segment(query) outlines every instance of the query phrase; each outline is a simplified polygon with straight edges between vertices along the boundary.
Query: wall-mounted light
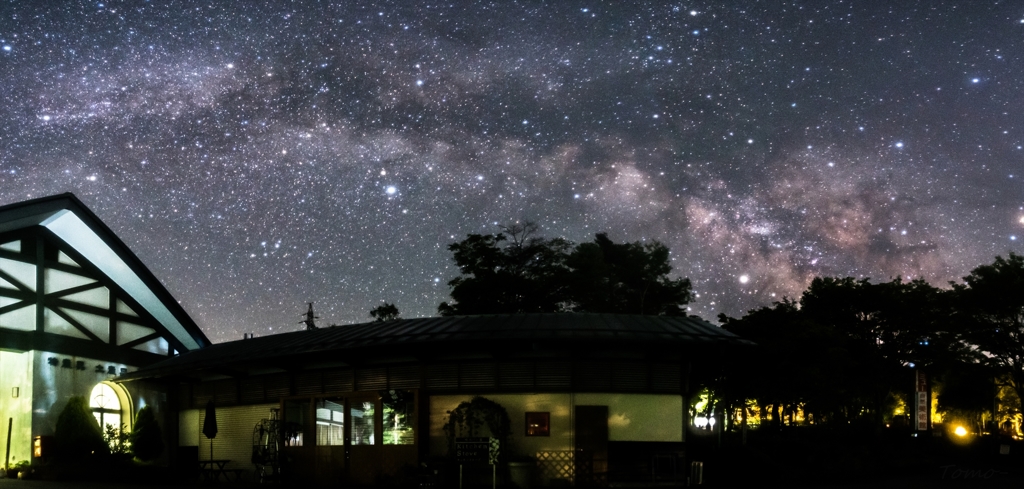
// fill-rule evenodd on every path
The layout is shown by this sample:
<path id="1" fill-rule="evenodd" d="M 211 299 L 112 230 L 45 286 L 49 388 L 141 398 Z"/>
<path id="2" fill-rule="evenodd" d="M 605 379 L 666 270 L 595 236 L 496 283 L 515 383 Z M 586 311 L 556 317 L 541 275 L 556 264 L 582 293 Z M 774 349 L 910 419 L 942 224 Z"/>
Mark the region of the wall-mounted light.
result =
<path id="1" fill-rule="evenodd" d="M 12 397 L 14 398 L 18 398 L 20 394 L 20 387 L 13 387 L 12 390 Z"/>

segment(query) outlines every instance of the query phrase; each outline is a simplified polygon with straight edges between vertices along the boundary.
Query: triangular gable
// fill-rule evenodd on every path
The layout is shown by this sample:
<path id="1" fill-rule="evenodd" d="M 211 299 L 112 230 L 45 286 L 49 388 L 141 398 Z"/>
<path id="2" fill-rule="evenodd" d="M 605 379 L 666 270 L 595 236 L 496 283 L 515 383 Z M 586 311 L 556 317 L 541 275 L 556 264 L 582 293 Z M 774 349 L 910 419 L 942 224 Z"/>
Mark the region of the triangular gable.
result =
<path id="1" fill-rule="evenodd" d="M 68 306 L 59 308 L 60 315 L 46 308 L 47 318 L 56 315 L 61 321 L 47 319 L 47 325 L 76 337 L 89 336 L 85 331 L 104 341 L 110 339 L 111 330 L 103 325 L 119 314 L 136 318 L 131 321 L 160 326 L 155 332 L 168 337 L 147 340 L 142 344 L 129 344 L 133 348 L 150 352 L 187 351 L 210 345 L 209 341 L 155 277 L 116 236 L 71 194 L 56 196 L 0 207 L 0 234 L 42 226 L 59 240 L 60 251 L 49 257 L 61 266 L 47 267 L 44 293 Z M 6 253 L 0 260 L 0 291 L 20 297 L 35 289 L 35 264 L 19 260 L 12 253 L 20 253 L 25 245 L 19 240 L 0 244 L 0 252 Z M 113 291 L 99 283 L 82 267 L 83 263 L 102 274 L 104 283 L 112 283 L 118 291 L 115 298 L 110 296 Z M 108 311 L 107 316 L 94 314 L 90 311 L 100 309 Z M 4 326 L 5 314 L 0 316 L 0 328 Z"/>

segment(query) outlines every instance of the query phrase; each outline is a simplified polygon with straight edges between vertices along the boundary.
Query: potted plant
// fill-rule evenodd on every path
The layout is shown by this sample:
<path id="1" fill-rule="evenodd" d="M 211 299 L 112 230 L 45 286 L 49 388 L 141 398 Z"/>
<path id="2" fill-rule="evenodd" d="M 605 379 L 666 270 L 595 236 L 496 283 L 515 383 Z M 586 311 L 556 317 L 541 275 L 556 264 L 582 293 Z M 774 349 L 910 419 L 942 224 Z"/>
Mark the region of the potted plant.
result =
<path id="1" fill-rule="evenodd" d="M 531 456 L 522 455 L 510 457 L 508 465 L 509 469 L 509 477 L 511 482 L 520 489 L 530 489 L 532 482 L 536 466 L 536 459 Z"/>

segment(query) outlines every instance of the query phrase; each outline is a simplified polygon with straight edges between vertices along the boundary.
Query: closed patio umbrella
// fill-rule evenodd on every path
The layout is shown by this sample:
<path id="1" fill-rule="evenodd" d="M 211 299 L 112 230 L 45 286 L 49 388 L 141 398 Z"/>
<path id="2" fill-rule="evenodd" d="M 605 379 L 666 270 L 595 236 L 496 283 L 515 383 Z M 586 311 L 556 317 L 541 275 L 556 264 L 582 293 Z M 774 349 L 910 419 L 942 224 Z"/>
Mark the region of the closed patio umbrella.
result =
<path id="1" fill-rule="evenodd" d="M 206 406 L 206 412 L 202 432 L 210 441 L 210 459 L 213 460 L 213 438 L 215 438 L 218 432 L 216 417 L 216 412 L 213 400 L 209 400 Z"/>

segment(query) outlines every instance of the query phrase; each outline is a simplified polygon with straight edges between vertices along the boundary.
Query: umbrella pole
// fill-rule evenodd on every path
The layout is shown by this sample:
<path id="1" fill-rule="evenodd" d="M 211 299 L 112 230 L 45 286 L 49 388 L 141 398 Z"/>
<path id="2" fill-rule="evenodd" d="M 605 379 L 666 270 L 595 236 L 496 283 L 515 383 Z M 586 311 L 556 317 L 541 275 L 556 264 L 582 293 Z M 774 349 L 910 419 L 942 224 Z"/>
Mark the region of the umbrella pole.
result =
<path id="1" fill-rule="evenodd" d="M 214 439 L 210 438 L 210 460 L 213 460 L 213 440 Z"/>

